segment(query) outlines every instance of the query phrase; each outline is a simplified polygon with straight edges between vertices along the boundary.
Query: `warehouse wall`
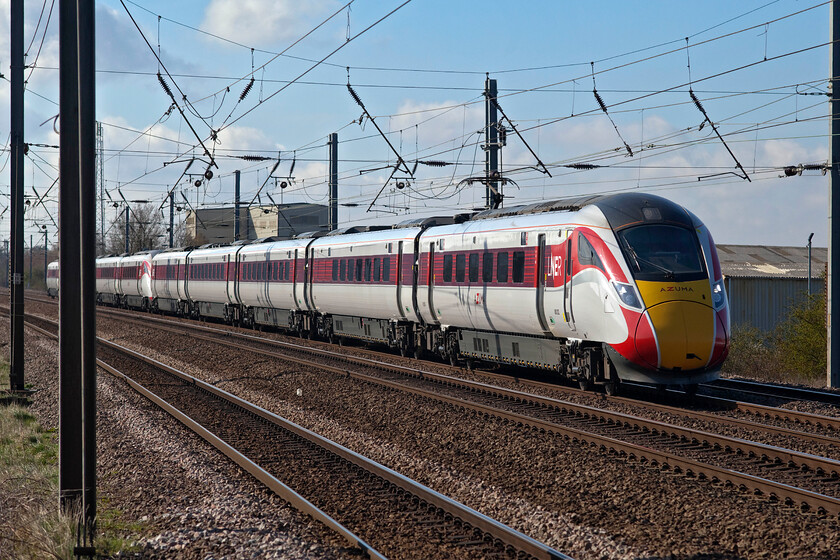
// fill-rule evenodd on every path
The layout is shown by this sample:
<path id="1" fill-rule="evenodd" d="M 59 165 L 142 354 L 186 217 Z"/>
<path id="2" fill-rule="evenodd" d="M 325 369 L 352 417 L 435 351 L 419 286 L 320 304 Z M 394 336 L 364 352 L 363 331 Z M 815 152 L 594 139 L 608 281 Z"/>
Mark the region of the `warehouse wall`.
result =
<path id="1" fill-rule="evenodd" d="M 785 319 L 789 308 L 793 305 L 804 300 L 807 296 L 808 283 L 807 278 L 728 277 L 726 277 L 726 286 L 730 307 L 732 328 L 743 324 L 753 326 L 763 331 L 772 331 L 777 324 Z M 811 280 L 813 294 L 822 293 L 824 289 L 824 279 L 815 278 Z"/>

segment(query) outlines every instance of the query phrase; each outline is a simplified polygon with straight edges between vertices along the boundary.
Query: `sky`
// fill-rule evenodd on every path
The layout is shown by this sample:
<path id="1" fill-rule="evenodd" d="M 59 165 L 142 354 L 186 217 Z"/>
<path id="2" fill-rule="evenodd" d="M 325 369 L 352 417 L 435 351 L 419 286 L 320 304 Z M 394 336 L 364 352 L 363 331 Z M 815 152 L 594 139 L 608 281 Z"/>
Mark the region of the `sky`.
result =
<path id="1" fill-rule="evenodd" d="M 210 208 L 233 203 L 234 171 L 241 171 L 242 201 L 327 203 L 327 136 L 339 134 L 339 226 L 395 223 L 416 217 L 470 212 L 484 206 L 484 186 L 468 179 L 484 174 L 484 83 L 487 76 L 496 80 L 508 135 L 501 156 L 505 207 L 586 194 L 634 191 L 661 195 L 683 205 L 707 224 L 718 243 L 804 246 L 812 231 L 816 247 L 828 244 L 828 179 L 818 169 L 828 158 L 829 6 L 827 2 L 787 0 L 602 2 L 402 0 L 309 1 L 270 0 L 96 1 L 96 119 L 102 124 L 106 236 L 125 204 L 161 203 L 174 189 L 180 221 L 189 208 Z M 27 212 L 26 239 L 46 224 L 50 243 L 56 242 L 59 134 L 52 122 L 58 113 L 58 2 L 26 1 L 27 90 L 25 96 L 25 141 L 31 145 L 25 166 L 25 191 L 31 207 Z M 0 0 L 0 199 L 0 211 L 9 205 L 9 0 Z M 376 124 L 409 167 L 389 179 L 397 158 Z M 818 167 L 785 178 L 784 168 L 804 164 Z M 9 238 L 9 211 L 0 216 L 0 239 Z M 347 90 L 348 82 L 375 121 L 369 119 Z M 160 84 L 158 72 L 174 95 L 177 105 Z M 689 89 L 693 91 L 709 120 L 692 100 Z"/>

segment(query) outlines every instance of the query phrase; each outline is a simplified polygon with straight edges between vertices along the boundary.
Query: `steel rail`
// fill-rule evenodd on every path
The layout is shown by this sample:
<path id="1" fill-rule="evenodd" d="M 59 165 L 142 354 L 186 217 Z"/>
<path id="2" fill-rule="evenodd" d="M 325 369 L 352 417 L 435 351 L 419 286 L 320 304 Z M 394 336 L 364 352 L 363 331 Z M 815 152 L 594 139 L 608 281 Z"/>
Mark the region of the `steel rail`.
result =
<path id="1" fill-rule="evenodd" d="M 352 371 L 347 368 L 320 364 L 274 351 L 248 347 L 247 351 L 270 357 L 279 358 L 311 367 L 316 367 L 358 379 L 441 401 L 561 435 L 574 440 L 587 441 L 629 456 L 645 458 L 689 472 L 703 474 L 711 478 L 783 499 L 788 504 L 796 503 L 803 507 L 813 507 L 818 511 L 834 514 L 840 513 L 840 499 L 749 474 L 707 464 L 670 453 L 565 426 L 528 416 L 417 388 Z M 840 474 L 840 461 L 739 439 L 679 427 L 664 423 L 526 393 L 364 358 L 349 357 L 335 352 L 270 340 L 257 336 L 232 332 L 227 330 L 202 327 L 205 331 L 209 330 L 227 337 L 250 340 L 263 344 L 294 348 L 302 352 L 325 355 L 346 361 L 359 361 L 369 365 L 452 386 L 458 386 L 506 398 L 585 415 L 596 419 L 650 430 L 654 433 L 664 433 L 685 441 L 695 441 L 757 457 L 772 457 L 779 463 L 803 465 L 819 473 Z M 194 337 L 242 350 L 242 346 L 231 340 L 220 340 L 214 336 L 189 334 Z"/>
<path id="2" fill-rule="evenodd" d="M 175 407 L 145 387 L 103 360 L 97 359 L 97 365 L 114 376 L 123 380 L 133 389 L 155 404 L 202 438 L 269 489 L 297 510 L 324 524 L 353 546 L 357 547 L 369 558 L 381 560 L 388 559 L 333 518 L 221 439 Z M 139 355 L 118 345 L 100 339 L 99 343 L 118 350 L 137 360 Z M 30 323 L 28 327 L 57 340 L 57 335 Z M 185 378 L 183 373 L 180 377 Z"/>
<path id="3" fill-rule="evenodd" d="M 759 423 L 697 411 L 693 411 L 645 400 L 614 396 L 602 396 L 609 402 L 625 403 L 669 413 L 682 415 L 689 414 L 694 417 L 725 424 L 810 440 L 823 444 L 837 445 L 839 440 L 833 437 Z M 737 410 L 760 417 L 769 418 L 801 425 L 808 425 L 840 430 L 840 418 L 717 397 L 706 395 L 697 395 L 693 399 L 714 406 L 721 406 L 729 410 Z M 575 388 L 489 371 L 473 370 L 474 373 L 523 385 L 529 387 L 580 394 L 590 393 Z M 818 400 L 826 395 L 836 396 L 840 402 L 840 395 L 821 391 L 785 387 L 784 389 L 794 391 L 798 390 L 806 392 L 798 395 L 800 399 L 805 399 L 807 395 L 816 395 Z M 111 313 L 122 316 L 136 315 L 109 308 L 100 308 L 106 313 Z M 31 299 L 48 304 L 56 304 L 55 300 L 26 296 Z M 204 326 L 196 325 L 192 328 L 223 332 L 232 332 Z M 756 383 L 760 386 L 780 387 L 776 385 L 737 380 L 741 383 Z M 156 317 L 155 320 L 165 324 L 177 324 L 173 321 Z M 382 352 L 367 350 L 374 355 L 392 356 Z M 734 381 L 721 379 L 717 383 L 724 383 Z M 760 396 L 769 396 L 765 394 L 756 393 Z"/>
<path id="4" fill-rule="evenodd" d="M 542 560 L 572 560 L 568 556 L 491 518 L 357 453 L 292 422 L 199 379 L 120 345 L 99 337 L 98 343 L 177 377 L 196 387 L 245 410 L 300 437 L 317 445 L 405 491 L 461 520 L 466 524 L 478 529 L 509 546 Z M 208 441 L 226 454 L 226 449 L 235 450 L 177 410 L 173 415 L 192 429 L 196 426 L 213 438 Z M 361 543 L 363 550 L 374 550 L 354 536 L 353 544 Z M 242 456 L 248 464 L 263 472 L 261 468 Z M 305 503 L 303 507 L 316 507 L 295 493 Z M 51 336 L 56 336 L 34 325 L 30 326 Z M 328 520 L 340 527 L 338 523 L 321 511 Z M 224 448 L 216 446 L 216 442 L 220 443 Z M 118 375 L 129 380 L 123 373 Z M 291 492 L 295 492 L 284 485 Z"/>
<path id="5" fill-rule="evenodd" d="M 807 439 L 823 444 L 840 445 L 839 439 L 798 430 L 773 426 L 699 411 L 694 411 L 626 397 L 610 396 L 601 396 L 609 402 L 624 403 L 670 413 L 695 417 L 710 421 L 757 430 Z M 802 425 L 810 425 L 840 430 L 840 418 L 721 398 L 703 395 L 695 397 L 711 405 L 744 412 L 761 417 L 771 418 Z M 473 373 L 507 381 L 513 381 L 524 386 L 579 394 L 590 394 L 578 389 L 489 371 L 473 370 Z M 163 325 L 178 326 L 183 329 L 189 324 L 189 328 L 233 336 L 241 336 L 267 343 L 268 339 L 231 330 L 193 323 L 182 323 L 158 317 L 144 318 L 144 322 L 150 320 Z M 121 311 L 116 309 L 106 308 L 106 313 L 124 317 L 136 317 L 135 313 Z M 271 340 L 271 344 L 282 345 L 295 348 L 301 347 L 293 343 Z M 391 357 L 391 355 L 375 351 L 367 351 L 373 354 Z M 366 358 L 355 357 L 360 361 Z M 444 367 L 451 367 L 444 364 L 438 364 Z M 324 353 L 330 350 L 319 350 Z"/>
<path id="6" fill-rule="evenodd" d="M 795 387 L 791 387 L 775 384 L 745 380 L 721 378 L 713 382 L 701 384 L 702 388 L 717 390 L 733 390 L 762 396 L 788 399 L 793 400 L 803 400 L 840 406 L 840 393 Z"/>
<path id="7" fill-rule="evenodd" d="M 719 435 L 699 430 L 680 427 L 669 423 L 647 419 L 620 412 L 615 412 L 482 383 L 361 357 L 351 357 L 337 352 L 266 339 L 258 336 L 204 327 L 201 330 L 211 330 L 215 334 L 251 341 L 271 346 L 291 347 L 300 352 L 320 355 L 352 363 L 359 363 L 447 385 L 471 389 L 517 401 L 523 401 L 540 406 L 617 424 L 636 427 L 682 439 L 733 450 L 738 453 L 761 457 L 766 456 L 788 464 L 804 465 L 816 471 L 840 477 L 840 461 L 742 439 Z M 345 368 L 319 364 L 313 364 L 309 361 L 273 351 L 249 347 L 249 350 L 267 357 L 280 358 L 309 366 L 314 365 L 341 374 L 354 374 Z M 220 340 L 215 336 L 189 334 L 189 336 L 241 350 L 241 346 L 231 340 Z M 716 420 L 718 416 L 701 412 L 695 416 L 704 419 Z M 684 415 L 695 417 L 694 411 L 674 409 Z M 183 332 L 184 327 L 166 328 L 172 332 Z M 735 425 L 742 425 L 747 422 L 731 419 Z M 840 441 L 824 437 L 837 446 Z M 782 429 L 773 428 L 772 433 L 780 433 Z M 800 432 L 785 430 L 798 436 Z"/>

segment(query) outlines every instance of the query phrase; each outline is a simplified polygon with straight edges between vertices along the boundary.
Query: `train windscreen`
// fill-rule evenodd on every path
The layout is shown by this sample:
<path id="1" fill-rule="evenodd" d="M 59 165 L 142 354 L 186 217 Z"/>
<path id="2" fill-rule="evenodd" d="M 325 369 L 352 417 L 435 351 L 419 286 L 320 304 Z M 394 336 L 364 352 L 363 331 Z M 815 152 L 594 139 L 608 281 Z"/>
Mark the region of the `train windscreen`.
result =
<path id="1" fill-rule="evenodd" d="M 695 231 L 681 227 L 661 224 L 651 224 L 633 227 L 617 232 L 620 242 L 634 277 L 638 280 L 649 281 L 688 281 L 708 278 Z"/>

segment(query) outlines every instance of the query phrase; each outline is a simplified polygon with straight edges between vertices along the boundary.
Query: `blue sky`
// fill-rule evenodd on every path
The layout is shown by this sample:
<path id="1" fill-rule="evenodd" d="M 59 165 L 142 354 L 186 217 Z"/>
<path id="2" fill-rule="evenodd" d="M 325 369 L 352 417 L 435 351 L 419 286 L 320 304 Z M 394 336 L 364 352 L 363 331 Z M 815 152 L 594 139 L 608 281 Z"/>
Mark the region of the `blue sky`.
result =
<path id="1" fill-rule="evenodd" d="M 825 163 L 828 150 L 827 100 L 829 5 L 791 0 L 724 2 L 464 2 L 413 0 L 364 33 L 346 42 L 403 2 L 354 0 L 349 9 L 334 1 L 226 0 L 171 2 L 140 0 L 125 4 L 173 77 L 165 80 L 174 91 L 176 84 L 192 103 L 183 120 L 157 81 L 158 63 L 119 1 L 97 1 L 97 119 L 103 123 L 106 188 L 114 199 L 161 201 L 172 186 L 198 208 L 232 202 L 234 170 L 241 169 L 243 199 L 250 200 L 260 187 L 277 201 L 326 203 L 326 136 L 339 132 L 341 202 L 359 205 L 340 208 L 340 223 L 391 223 L 415 216 L 460 213 L 483 205 L 483 187 L 460 182 L 483 171 L 480 133 L 484 124 L 482 92 L 486 71 L 498 81 L 501 106 L 552 173 L 551 178 L 530 168 L 537 162 L 512 133 L 502 155 L 504 174 L 517 183 L 506 186 L 506 205 L 592 193 L 637 190 L 672 198 L 701 217 L 721 243 L 804 245 L 811 231 L 818 246 L 827 244 L 827 178 L 816 171 L 779 179 L 783 166 Z M 56 177 L 58 137 L 48 120 L 57 113 L 57 3 L 26 93 L 26 138 L 33 145 L 26 164 L 26 194 L 44 193 Z M 347 92 L 348 66 L 350 83 L 406 161 L 437 160 L 453 164 L 442 168 L 419 165 L 408 189 L 398 191 L 387 179 L 391 169 L 368 170 L 393 165 L 395 158 L 370 122 L 358 123 L 362 111 Z M 195 188 L 192 176 L 175 185 L 191 157 L 203 157 L 189 124 L 215 154 L 214 178 Z M 51 0 L 47 1 L 39 32 L 35 33 L 42 3 L 27 1 L 26 44 L 34 38 L 27 62 L 35 60 Z M 688 95 L 688 81 L 753 182 L 738 178 L 734 161 L 712 131 Z M 44 223 L 53 233 L 57 191 L 53 189 L 44 204 L 27 213 L 29 231 Z M 8 76 L 8 0 L 0 0 L 0 72 Z M 9 83 L 0 81 L 0 143 L 7 140 Z M 9 193 L 7 151 L 0 153 L 0 193 Z M 282 191 L 272 178 L 288 176 L 293 159 L 295 183 Z M 592 88 L 598 90 L 619 132 L 599 109 Z M 294 84 L 286 85 L 341 45 L 341 49 Z M 562 166 L 577 163 L 596 163 L 605 167 L 583 171 Z M 252 74 L 256 81 L 244 100 L 237 102 Z M 295 45 L 290 46 L 337 11 L 337 15 Z M 247 162 L 241 155 L 264 156 L 272 160 Z M 109 207 L 105 217 L 111 222 L 121 209 Z M 195 162 L 188 172 L 203 172 L 206 163 Z M 8 232 L 8 211 L 0 220 L 1 231 Z M 384 184 L 385 188 L 370 212 L 365 211 Z"/>

